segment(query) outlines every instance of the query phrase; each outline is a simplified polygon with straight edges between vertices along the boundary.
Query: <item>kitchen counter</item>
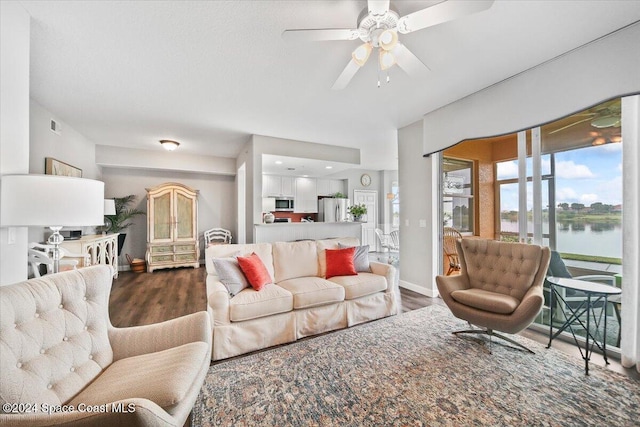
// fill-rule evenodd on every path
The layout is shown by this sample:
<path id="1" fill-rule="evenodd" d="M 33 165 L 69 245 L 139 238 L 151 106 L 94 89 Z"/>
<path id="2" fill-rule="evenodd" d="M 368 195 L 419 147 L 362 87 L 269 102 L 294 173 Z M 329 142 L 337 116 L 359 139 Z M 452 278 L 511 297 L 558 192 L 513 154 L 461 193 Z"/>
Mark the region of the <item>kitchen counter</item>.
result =
<path id="1" fill-rule="evenodd" d="M 344 237 L 355 237 L 362 240 L 362 224 L 357 222 L 292 222 L 290 223 L 254 224 L 254 241 L 257 243 L 270 243 L 278 241 L 317 240 L 329 238 Z"/>

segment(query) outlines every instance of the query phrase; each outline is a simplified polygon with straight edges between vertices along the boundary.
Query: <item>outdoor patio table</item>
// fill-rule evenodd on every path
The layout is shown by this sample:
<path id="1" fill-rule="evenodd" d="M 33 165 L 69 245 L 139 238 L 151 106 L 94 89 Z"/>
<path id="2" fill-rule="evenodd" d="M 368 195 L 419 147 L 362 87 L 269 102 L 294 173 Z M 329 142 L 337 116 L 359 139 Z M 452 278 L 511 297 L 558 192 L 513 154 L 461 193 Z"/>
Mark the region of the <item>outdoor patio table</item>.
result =
<path id="1" fill-rule="evenodd" d="M 594 344 L 602 351 L 606 364 L 609 364 L 606 353 L 606 329 L 607 323 L 606 308 L 609 296 L 621 294 L 621 289 L 608 285 L 581 280 L 555 277 L 546 277 L 551 286 L 550 301 L 551 319 L 555 318 L 553 313 L 555 305 L 554 298 L 559 298 L 562 303 L 559 306 L 566 320 L 562 326 L 553 334 L 553 321 L 550 322 L 549 341 L 547 348 L 551 347 L 552 340 L 568 329 L 571 332 L 582 357 L 585 361 L 585 375 L 589 374 L 589 368 L 588 364 L 593 350 Z M 576 309 L 572 308 L 564 299 L 562 294 L 558 291 L 557 287 L 579 291 L 585 294 L 585 298 Z M 573 328 L 579 324 L 586 332 L 584 354 Z M 604 313 L 603 334 L 602 346 L 598 341 L 598 329 L 602 321 L 603 312 Z M 594 308 L 601 302 L 602 309 L 597 317 Z M 591 316 L 595 327 L 595 333 L 591 333 Z M 586 313 L 586 323 L 580 318 Z"/>

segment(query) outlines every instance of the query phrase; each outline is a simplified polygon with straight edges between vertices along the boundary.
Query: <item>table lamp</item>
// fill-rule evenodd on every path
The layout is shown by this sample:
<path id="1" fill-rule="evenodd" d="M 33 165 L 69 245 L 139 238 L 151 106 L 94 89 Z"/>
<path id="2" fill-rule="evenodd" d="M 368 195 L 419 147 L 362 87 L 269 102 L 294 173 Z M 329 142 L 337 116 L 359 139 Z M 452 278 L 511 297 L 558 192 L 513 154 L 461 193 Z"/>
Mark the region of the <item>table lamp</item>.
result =
<path id="1" fill-rule="evenodd" d="M 0 178 L 0 226 L 5 227 L 40 226 L 49 227 L 53 233 L 47 241 L 53 246 L 54 273 L 59 272 L 59 261 L 60 257 L 59 246 L 65 238 L 58 232 L 64 226 L 92 226 L 104 224 L 104 182 L 88 179 L 49 175 L 5 175 Z"/>

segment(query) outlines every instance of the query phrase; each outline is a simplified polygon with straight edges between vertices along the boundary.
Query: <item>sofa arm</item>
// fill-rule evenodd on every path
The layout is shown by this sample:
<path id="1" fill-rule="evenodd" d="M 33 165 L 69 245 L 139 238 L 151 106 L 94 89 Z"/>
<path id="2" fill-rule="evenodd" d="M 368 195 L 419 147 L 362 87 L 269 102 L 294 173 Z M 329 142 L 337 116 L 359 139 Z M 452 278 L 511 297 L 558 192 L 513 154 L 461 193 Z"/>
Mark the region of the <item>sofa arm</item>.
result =
<path id="1" fill-rule="evenodd" d="M 217 276 L 208 275 L 206 281 L 207 305 L 210 316 L 214 327 L 229 324 L 230 322 L 230 300 L 229 293 L 225 286 L 217 279 Z"/>
<path id="2" fill-rule="evenodd" d="M 70 427 L 109 426 L 119 425 L 134 426 L 182 427 L 182 423 L 171 416 L 159 406 L 150 400 L 137 398 L 132 398 L 108 403 L 97 408 L 92 406 L 90 411 L 85 408 L 76 408 L 72 411 L 62 411 L 49 414 L 44 411 L 48 409 L 40 405 L 39 412 L 30 414 L 0 414 L 0 425 L 9 425 L 17 427 L 37 427 L 54 425 Z"/>
<path id="3" fill-rule="evenodd" d="M 208 343 L 211 347 L 212 337 L 212 329 L 210 323 L 209 316 L 206 312 L 202 311 L 163 322 L 149 325 L 124 328 L 118 328 L 110 327 L 109 332 L 109 338 L 113 351 L 114 362 L 118 360 L 138 355 L 161 351 L 188 343 L 202 341 Z"/>
<path id="4" fill-rule="evenodd" d="M 389 264 L 376 262 L 370 262 L 370 267 L 373 274 L 380 275 L 385 277 L 387 282 L 387 288 L 386 292 L 392 292 L 398 287 L 397 278 L 397 272 L 394 266 Z"/>

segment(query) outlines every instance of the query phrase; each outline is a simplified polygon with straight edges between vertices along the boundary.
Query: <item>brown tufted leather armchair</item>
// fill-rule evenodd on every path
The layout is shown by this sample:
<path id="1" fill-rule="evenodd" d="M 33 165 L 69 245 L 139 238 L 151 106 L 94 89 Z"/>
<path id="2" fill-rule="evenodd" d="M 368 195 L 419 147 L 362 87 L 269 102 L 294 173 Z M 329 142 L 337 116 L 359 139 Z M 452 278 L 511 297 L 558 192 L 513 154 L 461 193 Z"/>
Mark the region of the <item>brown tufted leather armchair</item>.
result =
<path id="1" fill-rule="evenodd" d="M 208 313 L 200 312 L 156 324 L 126 328 L 113 328 L 109 319 L 108 306 L 112 280 L 112 267 L 101 265 L 45 276 L 0 288 L 0 420 L 0 425 L 37 427 L 47 425 L 86 426 L 183 426 L 197 397 L 209 367 L 211 347 L 211 328 Z"/>
<path id="2" fill-rule="evenodd" d="M 518 243 L 511 243 L 481 239 L 461 239 L 456 242 L 460 258 L 461 274 L 456 276 L 437 276 L 436 281 L 440 295 L 455 316 L 485 329 L 473 329 L 453 332 L 455 334 L 466 333 L 485 334 L 499 337 L 528 351 L 534 353 L 516 341 L 495 332 L 517 333 L 525 328 L 535 319 L 543 304 L 543 285 L 550 258 L 550 251 L 548 247 Z"/>

